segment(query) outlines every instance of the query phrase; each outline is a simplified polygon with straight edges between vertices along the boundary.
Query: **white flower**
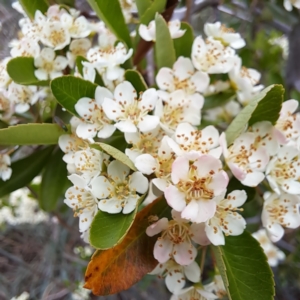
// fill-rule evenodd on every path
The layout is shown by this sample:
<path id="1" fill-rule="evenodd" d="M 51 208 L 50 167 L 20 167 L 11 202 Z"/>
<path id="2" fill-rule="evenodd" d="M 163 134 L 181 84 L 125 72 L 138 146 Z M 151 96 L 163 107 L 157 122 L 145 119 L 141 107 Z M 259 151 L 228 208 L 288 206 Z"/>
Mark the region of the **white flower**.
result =
<path id="1" fill-rule="evenodd" d="M 283 191 L 290 194 L 300 194 L 300 184 L 299 180 L 300 176 L 300 152 L 295 146 L 291 145 L 287 145 L 280 148 L 276 156 L 273 157 L 269 163 L 266 170 L 266 176 L 269 183 L 272 189 L 278 194 L 279 194 Z"/>
<path id="2" fill-rule="evenodd" d="M 30 294 L 29 293 L 25 291 L 26 292 L 24 292 L 18 296 L 16 296 L 10 299 L 11 300 L 28 300 L 30 298 Z"/>
<path id="3" fill-rule="evenodd" d="M 107 28 L 106 27 L 104 22 L 100 21 L 97 26 L 98 38 L 98 42 L 100 49 L 105 50 L 109 50 L 113 49 L 115 44 L 117 40 L 116 36 Z"/>
<path id="4" fill-rule="evenodd" d="M 90 34 L 91 30 L 89 26 L 89 22 L 87 20 L 84 16 L 81 16 L 75 19 L 69 14 L 67 13 L 63 13 L 60 18 L 60 21 L 63 26 L 67 29 L 69 33 L 72 38 L 84 38 L 88 36 Z"/>
<path id="5" fill-rule="evenodd" d="M 164 136 L 161 142 L 161 144 L 156 155 L 151 155 L 147 153 L 139 155 L 135 160 L 135 164 L 136 168 L 144 174 L 149 175 L 153 173 L 157 176 L 152 181 L 153 183 L 159 190 L 164 191 L 171 181 L 171 172 L 172 164 L 175 158 L 175 154 L 170 147 L 167 140 L 167 136 Z"/>
<path id="6" fill-rule="evenodd" d="M 137 194 L 144 194 L 148 189 L 148 179 L 139 172 L 135 172 L 129 176 L 130 168 L 120 162 L 115 160 L 110 163 L 107 168 L 108 177 L 100 176 L 95 178 L 91 183 L 93 192 L 100 201 L 98 206 L 100 210 L 110 213 L 120 213 L 121 211 L 125 214 L 132 212 L 136 207 L 138 200 L 141 197 Z"/>
<path id="7" fill-rule="evenodd" d="M 1 177 L 3 181 L 6 181 L 10 179 L 12 173 L 12 169 L 9 167 L 11 163 L 11 161 L 9 155 L 0 153 L 0 179 Z"/>
<path id="8" fill-rule="evenodd" d="M 191 160 L 195 159 L 201 155 L 208 154 L 218 158 L 221 156 L 222 149 L 219 147 L 219 133 L 217 129 L 213 126 L 208 126 L 201 130 L 198 130 L 188 123 L 180 123 L 177 127 L 175 133 L 175 141 L 168 137 L 168 142 L 170 146 L 177 156 L 185 155 L 187 157 Z"/>
<path id="9" fill-rule="evenodd" d="M 218 196 L 213 199 L 217 203 L 216 211 L 215 215 L 205 223 L 205 231 L 208 238 L 213 245 L 225 245 L 224 233 L 227 237 L 229 235 L 236 236 L 242 234 L 246 226 L 246 222 L 244 219 L 237 211 L 242 210 L 237 207 L 242 206 L 245 202 L 247 198 L 245 191 L 241 190 L 235 190 L 228 194 L 225 199 L 225 192 Z"/>
<path id="10" fill-rule="evenodd" d="M 170 300 L 208 300 L 219 299 L 216 295 L 208 291 L 204 285 L 204 287 L 201 285 L 195 284 L 197 285 L 186 288 L 183 289 L 176 294 L 171 296 Z"/>
<path id="11" fill-rule="evenodd" d="M 155 41 L 156 39 L 156 27 L 155 22 L 153 19 L 147 26 L 143 24 L 140 24 L 139 29 L 139 35 L 146 41 Z M 184 35 L 185 31 L 186 30 L 180 30 L 181 24 L 179 20 L 168 21 L 168 26 L 172 40 L 173 39 L 179 38 Z"/>
<path id="12" fill-rule="evenodd" d="M 8 46 L 12 48 L 9 54 L 13 57 L 17 57 L 21 56 L 26 57 L 35 57 L 39 56 L 40 52 L 40 47 L 37 40 L 33 40 L 27 37 L 23 37 L 22 39 L 18 40 L 12 40 Z"/>
<path id="13" fill-rule="evenodd" d="M 284 234 L 284 228 L 296 228 L 300 226 L 300 213 L 299 211 L 300 199 L 299 195 L 292 195 L 284 193 L 280 195 L 274 193 L 266 192 L 264 195 L 264 205 L 262 215 L 262 221 L 263 225 L 266 229 L 270 238 L 274 242 L 276 242 L 282 238 Z"/>
<path id="14" fill-rule="evenodd" d="M 230 169 L 235 177 L 243 184 L 249 186 L 256 186 L 264 179 L 265 175 L 263 173 L 269 161 L 269 157 L 265 148 L 261 147 L 257 148 L 255 142 L 256 144 L 256 138 L 255 134 L 250 132 L 246 132 L 241 134 L 228 149 L 227 144 L 225 133 L 222 133 L 220 137 L 220 144 L 222 148 L 224 157 L 227 164 Z"/>
<path id="15" fill-rule="evenodd" d="M 121 7 L 122 11 L 125 21 L 127 24 L 131 22 L 132 18 L 132 11 L 136 11 L 136 5 L 135 0 L 119 0 Z"/>
<path id="16" fill-rule="evenodd" d="M 183 57 L 179 57 L 174 64 L 172 69 L 164 67 L 160 69 L 156 77 L 156 81 L 159 88 L 168 92 L 172 92 L 176 90 L 181 89 L 185 91 L 189 96 L 197 92 L 203 93 L 207 89 L 210 79 L 207 73 L 199 71 L 195 71 L 194 67 L 190 59 Z"/>
<path id="17" fill-rule="evenodd" d="M 76 174 L 73 174 L 67 177 L 72 182 L 74 186 L 69 188 L 66 192 L 64 201 L 68 206 L 74 210 L 74 217 L 79 216 L 79 228 L 80 232 L 86 231 L 89 227 L 94 217 L 98 210 L 98 201 L 95 196 L 91 191 L 86 182 L 83 178 Z"/>
<path id="18" fill-rule="evenodd" d="M 1 61 L 0 62 L 0 88 L 6 88 L 11 81 L 11 79 L 6 70 L 7 64 L 11 58 L 8 57 Z"/>
<path id="19" fill-rule="evenodd" d="M 221 275 L 215 275 L 212 282 L 208 284 L 204 285 L 205 290 L 209 291 L 210 292 L 214 292 L 218 298 L 219 299 L 223 299 L 227 294 L 226 287 L 225 289 L 224 283 L 222 279 Z"/>
<path id="20" fill-rule="evenodd" d="M 193 41 L 192 52 L 192 60 L 194 65 L 197 70 L 211 74 L 223 73 L 227 73 L 233 68 L 234 64 L 235 51 L 231 47 L 226 47 L 219 41 L 212 38 L 207 38 L 205 41 L 200 35 Z"/>
<path id="21" fill-rule="evenodd" d="M 186 282 L 186 278 L 192 282 L 198 282 L 200 279 L 200 268 L 198 264 L 194 261 L 187 265 L 183 266 L 177 263 L 173 259 L 169 259 L 166 263 L 159 263 L 153 271 L 148 274 L 155 275 L 159 275 L 159 277 L 165 277 L 165 283 L 168 289 L 172 293 L 178 293 L 184 286 Z"/>
<path id="22" fill-rule="evenodd" d="M 87 51 L 91 48 L 91 44 L 92 45 L 90 40 L 85 38 L 81 38 L 83 39 L 77 39 L 72 41 L 69 47 L 69 50 L 66 55 L 67 55 L 69 65 L 72 69 L 74 67 L 76 58 L 78 56 L 86 57 Z"/>
<path id="23" fill-rule="evenodd" d="M 284 0 L 284 8 L 288 11 L 292 11 L 293 7 L 293 6 L 297 8 L 298 9 L 300 9 L 300 0 Z"/>
<path id="24" fill-rule="evenodd" d="M 42 80 L 53 79 L 63 75 L 63 70 L 67 67 L 68 63 L 67 59 L 63 56 L 56 56 L 55 58 L 55 53 L 53 49 L 49 48 L 44 48 L 41 52 L 39 56 L 35 57 L 34 62 L 34 64 L 37 69 L 34 73 L 36 77 L 40 80 Z"/>
<path id="25" fill-rule="evenodd" d="M 260 229 L 260 230 L 252 234 L 252 235 L 260 244 L 264 251 L 266 256 L 267 256 L 268 262 L 271 267 L 276 267 L 278 264 L 280 260 L 284 260 L 285 258 L 285 254 L 279 248 L 274 245 L 273 244 L 268 237 L 265 229 Z"/>
<path id="26" fill-rule="evenodd" d="M 224 25 L 219 22 L 215 22 L 217 23 L 206 23 L 204 26 L 204 30 L 205 34 L 209 37 L 213 37 L 213 38 L 222 42 L 225 46 L 229 46 L 235 49 L 239 49 L 245 46 L 245 40 L 241 38 L 240 34 L 235 32 L 232 28 L 228 28 Z"/>
<path id="27" fill-rule="evenodd" d="M 111 93 L 108 89 L 97 86 L 95 93 L 95 100 L 87 97 L 82 98 L 76 103 L 75 108 L 77 112 L 82 119 L 82 122 L 77 126 L 76 133 L 80 138 L 87 139 L 93 138 L 96 136 L 100 138 L 107 138 L 111 136 L 115 131 L 116 127 L 111 124 L 111 122 L 104 113 L 102 105 L 105 97 L 112 97 Z"/>
<path id="28" fill-rule="evenodd" d="M 167 218 L 163 218 L 151 225 L 146 229 L 146 233 L 148 236 L 152 236 L 156 235 L 161 232 L 162 232 L 161 236 L 157 240 L 154 247 L 154 257 L 161 263 L 166 263 L 171 257 L 180 265 L 190 265 L 194 261 L 197 254 L 197 251 L 195 247 L 192 243 L 193 235 L 190 230 L 190 226 L 188 221 L 181 219 L 177 212 L 172 209 L 172 214 L 173 220 L 169 221 Z"/>
<path id="29" fill-rule="evenodd" d="M 165 190 L 165 197 L 168 203 L 172 208 L 181 213 L 181 217 L 197 223 L 205 222 L 215 215 L 217 205 L 213 198 L 222 194 L 225 190 L 229 180 L 226 172 L 222 170 L 222 165 L 221 161 L 210 155 L 203 155 L 199 157 L 192 163 L 184 156 L 176 158 L 172 166 L 172 171 L 171 176 L 173 184 L 168 186 Z"/>
<path id="30" fill-rule="evenodd" d="M 157 101 L 157 94 L 154 88 L 149 89 L 142 93 L 138 98 L 135 90 L 131 83 L 127 81 L 125 81 L 117 86 L 114 92 L 114 100 L 113 97 L 106 96 L 103 103 L 103 109 L 108 118 L 116 122 L 115 127 L 124 132 L 137 132 L 138 128 L 142 132 L 154 130 L 159 123 L 159 117 L 147 114 L 154 109 Z"/>

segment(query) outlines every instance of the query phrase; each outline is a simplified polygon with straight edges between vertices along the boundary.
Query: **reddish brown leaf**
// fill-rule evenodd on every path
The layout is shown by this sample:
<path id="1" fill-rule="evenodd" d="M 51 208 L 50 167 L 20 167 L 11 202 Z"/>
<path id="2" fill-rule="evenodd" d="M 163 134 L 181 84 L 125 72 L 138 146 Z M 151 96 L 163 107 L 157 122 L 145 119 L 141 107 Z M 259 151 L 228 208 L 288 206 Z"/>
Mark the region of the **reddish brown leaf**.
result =
<path id="1" fill-rule="evenodd" d="M 160 218 L 169 215 L 170 210 L 164 198 L 159 198 L 138 213 L 136 218 L 132 226 L 127 235 L 122 242 L 115 247 L 108 250 L 95 252 L 88 266 L 85 276 L 85 288 L 90 289 L 96 295 L 107 295 L 117 293 L 130 287 L 141 279 L 145 275 L 151 271 L 156 266 L 157 262 L 153 256 L 153 248 L 157 237 L 148 237 L 145 232 L 146 229 L 149 225 L 149 217 L 154 214 Z"/>

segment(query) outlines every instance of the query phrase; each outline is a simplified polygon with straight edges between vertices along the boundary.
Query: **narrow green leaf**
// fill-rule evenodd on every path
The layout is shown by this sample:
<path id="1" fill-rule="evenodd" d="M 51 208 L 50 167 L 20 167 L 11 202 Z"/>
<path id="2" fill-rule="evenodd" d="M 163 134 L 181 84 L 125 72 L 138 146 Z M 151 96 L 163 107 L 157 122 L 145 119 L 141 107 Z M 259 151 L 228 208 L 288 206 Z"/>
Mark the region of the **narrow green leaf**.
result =
<path id="1" fill-rule="evenodd" d="M 42 209 L 49 212 L 55 210 L 58 202 L 64 194 L 64 190 L 67 180 L 68 182 L 67 176 L 67 172 L 66 163 L 62 159 L 64 154 L 61 150 L 57 148 L 56 150 L 49 159 L 46 165 L 44 170 L 41 184 L 41 188 L 39 202 Z"/>
<path id="2" fill-rule="evenodd" d="M 94 98 L 95 96 L 95 91 L 98 86 L 88 81 L 84 80 L 80 78 L 68 75 L 70 76 L 65 76 L 57 78 L 51 81 L 51 89 L 53 94 L 59 103 L 67 110 L 72 114 L 77 116 L 77 113 L 74 107 L 78 100 L 83 97 Z"/>
<path id="3" fill-rule="evenodd" d="M 167 0 L 153 0 L 152 3 L 140 18 L 140 23 L 143 24 L 148 25 L 150 21 L 154 20 L 156 12 L 157 13 L 162 13 L 165 9 L 167 2 Z M 145 0 L 141 0 L 139 1 L 143 1 Z"/>
<path id="4" fill-rule="evenodd" d="M 132 44 L 130 36 L 129 31 L 126 24 L 119 1 L 120 0 L 87 0 L 87 1 L 96 13 L 100 19 L 104 21 L 108 28 L 122 41 L 126 44 L 128 48 L 132 48 Z"/>
<path id="5" fill-rule="evenodd" d="M 107 144 L 98 142 L 91 145 L 92 148 L 96 148 L 96 149 L 105 151 L 108 154 L 117 160 L 118 160 L 129 167 L 131 170 L 136 171 L 138 170 L 136 168 L 130 159 L 124 153 L 117 149 Z"/>
<path id="6" fill-rule="evenodd" d="M 137 205 L 135 210 L 129 214 L 125 214 L 121 213 L 117 214 L 110 214 L 102 211 L 98 211 L 92 222 L 90 232 L 90 239 L 91 245 L 97 249 L 104 250 L 111 248 L 115 246 L 121 242 L 126 235 L 135 219 L 139 205 Z M 142 202 L 146 195 L 142 195 L 138 201 L 138 204 Z"/>
<path id="7" fill-rule="evenodd" d="M 129 81 L 134 87 L 139 95 L 140 92 L 143 92 L 148 88 L 147 85 L 142 76 L 138 71 L 134 70 L 126 70 L 125 73 L 125 80 Z"/>
<path id="8" fill-rule="evenodd" d="M 31 85 L 44 86 L 48 86 L 50 82 L 49 80 L 44 80 L 42 81 L 36 78 L 34 73 L 35 69 L 34 62 L 34 58 L 32 57 L 17 57 L 10 60 L 7 65 L 7 71 L 9 75 L 12 79 L 15 82 L 22 85 Z"/>
<path id="9" fill-rule="evenodd" d="M 228 145 L 234 142 L 234 141 L 245 129 L 248 123 L 251 125 L 259 121 L 270 121 L 273 125 L 277 121 L 281 107 L 283 99 L 283 95 L 284 91 L 282 85 L 271 85 L 262 91 L 252 99 L 249 103 L 235 118 L 228 127 L 226 131 L 226 137 Z"/>
<path id="10" fill-rule="evenodd" d="M 191 56 L 192 47 L 194 39 L 194 35 L 192 27 L 187 23 L 183 22 L 181 22 L 181 30 L 186 30 L 183 36 L 179 38 L 173 40 L 175 50 L 176 54 L 176 58 L 182 56 L 190 58 Z"/>
<path id="11" fill-rule="evenodd" d="M 173 41 L 170 34 L 167 23 L 166 22 L 162 16 L 158 14 L 157 13 L 155 18 L 156 30 L 156 40 L 155 47 L 156 61 L 156 65 L 158 70 L 163 67 L 167 67 L 172 68 L 176 60 L 176 56 Z"/>
<path id="12" fill-rule="evenodd" d="M 66 5 L 70 7 L 75 7 L 75 0 L 55 0 L 56 3 L 62 5 Z M 47 0 L 50 1 L 52 0 Z"/>
<path id="13" fill-rule="evenodd" d="M 48 6 L 48 5 L 45 0 L 19 0 L 19 1 L 29 18 L 34 19 L 35 14 L 36 10 L 40 10 L 43 13 L 47 12 Z"/>
<path id="14" fill-rule="evenodd" d="M 228 236 L 225 240 L 225 246 L 212 246 L 215 256 L 218 268 L 219 269 L 225 285 L 230 300 L 270 300 L 274 299 L 274 284 L 273 275 L 268 263 L 265 255 L 257 240 L 252 237 L 251 234 L 246 231 L 241 235 L 237 236 Z"/>
<path id="15" fill-rule="evenodd" d="M 141 18 L 147 10 L 152 4 L 152 1 L 150 0 L 136 0 L 136 4 L 138 11 L 138 13 L 140 17 Z"/>
<path id="16" fill-rule="evenodd" d="M 31 182 L 41 171 L 48 159 L 54 147 L 51 146 L 35 152 L 27 157 L 15 162 L 11 164 L 12 172 L 12 176 L 8 181 L 4 181 L 0 180 L 0 198 L 16 190 L 25 186 Z"/>
<path id="17" fill-rule="evenodd" d="M 65 130 L 57 124 L 50 124 L 46 123 L 40 124 L 30 123 L 32 124 L 20 124 L 13 126 L 9 126 L 8 128 L 0 129 L 0 145 L 43 145 L 57 144 L 59 138 L 61 134 L 66 134 Z"/>
<path id="18" fill-rule="evenodd" d="M 208 96 L 205 97 L 205 100 L 204 105 L 202 109 L 205 110 L 210 109 L 221 106 L 225 105 L 227 103 L 235 97 L 235 92 L 232 90 L 226 90 L 228 91 L 220 92 L 220 93 Z"/>

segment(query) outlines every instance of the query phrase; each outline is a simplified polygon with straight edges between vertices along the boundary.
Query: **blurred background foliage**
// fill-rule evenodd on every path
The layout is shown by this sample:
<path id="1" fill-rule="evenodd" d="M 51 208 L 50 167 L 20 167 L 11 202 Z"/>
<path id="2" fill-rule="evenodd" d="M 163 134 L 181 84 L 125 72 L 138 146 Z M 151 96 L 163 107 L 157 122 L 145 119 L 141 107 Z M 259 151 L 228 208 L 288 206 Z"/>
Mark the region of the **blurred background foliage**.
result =
<path id="1" fill-rule="evenodd" d="M 35 183 L 26 188 L 18 194 L 11 197 L 4 197 L 0 201 L 0 300 L 10 299 L 26 291 L 30 293 L 30 299 L 107 299 L 111 300 L 120 299 L 169 299 L 169 294 L 158 279 L 148 276 L 134 287 L 117 295 L 105 297 L 96 297 L 82 291 L 81 287 L 87 263 L 93 250 L 81 240 L 78 230 L 78 220 L 73 218 L 72 213 L 63 203 L 63 194 L 54 209 L 49 213 L 42 212 L 38 206 L 39 183 Z M 203 27 L 206 22 L 220 21 L 233 28 L 245 38 L 247 43 L 246 47 L 238 51 L 245 67 L 257 69 L 262 74 L 261 83 L 266 86 L 276 83 L 283 84 L 286 88 L 286 99 L 292 98 L 300 100 L 300 13 L 295 9 L 291 12 L 285 11 L 282 0 L 246 0 L 235 1 L 207 0 L 201 1 L 185 0 L 180 3 L 176 15 L 192 24 L 197 35 L 203 34 Z M 290 230 L 278 245 L 285 253 L 288 258 L 273 270 L 276 283 L 276 300 L 295 300 L 300 299 L 300 231 Z M 13 0 L 0 0 L 0 19 L 3 25 L 0 35 L 0 59 L 9 55 L 9 41 L 18 35 L 18 20 L 21 16 L 10 7 Z M 259 228 L 262 199 L 257 196 L 245 206 L 244 216 L 248 218 L 248 230 L 255 231 Z M 76 6 L 86 12 L 90 8 L 84 0 L 76 0 Z"/>

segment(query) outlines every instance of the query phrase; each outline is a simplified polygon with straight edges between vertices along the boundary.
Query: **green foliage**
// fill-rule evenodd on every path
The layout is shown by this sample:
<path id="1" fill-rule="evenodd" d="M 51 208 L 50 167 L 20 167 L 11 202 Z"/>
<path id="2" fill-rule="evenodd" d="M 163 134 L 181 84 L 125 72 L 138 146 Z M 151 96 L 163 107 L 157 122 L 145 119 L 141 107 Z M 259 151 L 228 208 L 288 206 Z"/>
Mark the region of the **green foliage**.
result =
<path id="1" fill-rule="evenodd" d="M 7 71 L 9 75 L 12 79 L 15 82 L 22 85 L 31 85 L 44 86 L 48 86 L 50 81 L 48 80 L 42 80 L 42 81 L 36 78 L 34 73 L 35 69 L 34 62 L 34 58 L 32 57 L 17 57 L 10 60 L 7 65 Z"/>
<path id="2" fill-rule="evenodd" d="M 236 94 L 235 93 L 233 90 L 229 89 L 229 90 L 208 96 L 205 97 L 205 101 L 202 109 L 205 110 L 215 108 L 220 106 L 224 106 L 226 104 L 235 97 Z"/>
<path id="3" fill-rule="evenodd" d="M 44 210 L 49 212 L 55 210 L 59 201 L 62 200 L 65 191 L 65 187 L 68 180 L 67 177 L 68 173 L 67 172 L 66 163 L 62 160 L 64 153 L 60 149 L 56 149 L 56 151 L 52 154 L 47 163 L 44 170 L 42 180 L 39 201 L 40 207 Z"/>
<path id="4" fill-rule="evenodd" d="M 163 12 L 166 6 L 167 2 L 167 0 L 154 0 L 145 12 L 140 17 L 140 23 L 143 24 L 148 25 L 148 23 L 154 19 L 156 13 L 160 13 Z M 139 0 L 142 1 L 144 0 Z"/>
<path id="5" fill-rule="evenodd" d="M 194 35 L 192 27 L 187 23 L 183 22 L 181 22 L 181 30 L 186 30 L 186 31 L 182 37 L 173 40 L 173 41 L 176 54 L 176 58 L 182 56 L 190 58 L 191 56 L 192 47 L 194 39 Z"/>
<path id="6" fill-rule="evenodd" d="M 41 124 L 31 123 L 29 124 L 21 124 L 13 126 L 9 126 L 8 128 L 0 129 L 0 144 L 3 145 L 49 145 L 58 143 L 59 136 L 67 133 L 63 128 L 56 124 L 51 124 L 45 123 Z"/>
<path id="7" fill-rule="evenodd" d="M 162 16 L 158 14 L 157 13 L 155 17 L 156 29 L 156 41 L 155 45 L 156 63 L 157 69 L 159 69 L 163 67 L 167 67 L 172 68 L 176 60 L 176 56 L 173 41 L 170 34 L 167 23 L 166 22 Z"/>
<path id="8" fill-rule="evenodd" d="M 130 36 L 129 31 L 125 22 L 123 14 L 118 0 L 87 0 L 87 1 L 96 13 L 100 19 L 104 21 L 108 28 L 122 41 L 126 44 L 128 48 L 132 48 L 132 44 Z"/>
<path id="9" fill-rule="evenodd" d="M 236 236 L 230 236 L 225 238 L 225 246 L 212 246 L 213 251 L 215 256 L 218 268 L 220 272 L 230 300 L 270 300 L 274 299 L 274 286 L 273 275 L 263 251 L 258 242 L 251 235 L 251 234 L 245 231 L 242 235 Z"/>
<path id="10" fill-rule="evenodd" d="M 112 214 L 101 211 L 98 211 L 92 222 L 90 232 L 90 239 L 91 245 L 97 249 L 103 250 L 108 249 L 115 246 L 121 242 L 126 235 L 135 219 L 138 209 L 139 205 L 138 204 L 142 202 L 146 195 L 143 195 L 138 201 L 138 203 L 134 211 L 128 214 L 119 213 L 117 214 Z"/>
<path id="11" fill-rule="evenodd" d="M 35 14 L 36 10 L 40 10 L 43 14 L 44 13 L 47 11 L 48 7 L 48 5 L 46 1 L 44 0 L 21 0 L 19 1 L 29 18 L 34 19 Z"/>
<path id="12" fill-rule="evenodd" d="M 57 100 L 59 104 L 67 110 L 72 114 L 77 116 L 77 113 L 75 109 L 75 105 L 80 98 L 87 97 L 93 99 L 95 96 L 95 91 L 98 86 L 88 81 L 84 80 L 80 78 L 68 75 L 70 76 L 59 77 L 51 81 L 51 89 L 53 94 Z"/>
<path id="13" fill-rule="evenodd" d="M 125 73 L 125 80 L 129 81 L 134 87 L 139 95 L 140 91 L 141 92 L 145 91 L 148 87 L 142 76 L 138 71 L 134 70 L 126 70 Z"/>
<path id="14" fill-rule="evenodd" d="M 229 145 L 244 131 L 248 123 L 251 125 L 259 121 L 270 121 L 273 125 L 277 120 L 281 109 L 281 105 L 283 100 L 284 88 L 280 85 L 271 85 L 263 90 L 252 99 L 249 103 L 236 117 L 231 123 L 228 127 L 226 131 L 226 136 L 228 144 Z"/>
<path id="15" fill-rule="evenodd" d="M 140 17 L 144 15 L 144 14 L 147 10 L 152 4 L 152 1 L 150 0 L 137 0 L 136 2 L 137 10 L 138 8 L 138 13 Z"/>
<path id="16" fill-rule="evenodd" d="M 36 151 L 32 154 L 27 157 L 17 161 L 11 164 L 12 172 L 12 176 L 8 181 L 4 181 L 0 180 L 0 198 L 16 190 L 25 186 L 31 182 L 41 171 L 48 160 L 51 153 L 54 147 L 48 147 L 41 150 Z"/>

